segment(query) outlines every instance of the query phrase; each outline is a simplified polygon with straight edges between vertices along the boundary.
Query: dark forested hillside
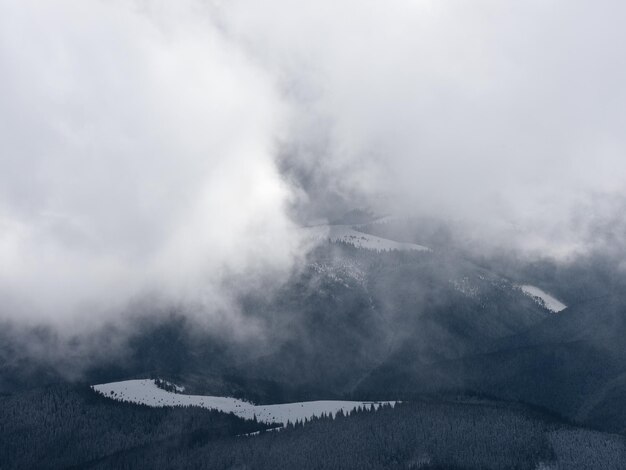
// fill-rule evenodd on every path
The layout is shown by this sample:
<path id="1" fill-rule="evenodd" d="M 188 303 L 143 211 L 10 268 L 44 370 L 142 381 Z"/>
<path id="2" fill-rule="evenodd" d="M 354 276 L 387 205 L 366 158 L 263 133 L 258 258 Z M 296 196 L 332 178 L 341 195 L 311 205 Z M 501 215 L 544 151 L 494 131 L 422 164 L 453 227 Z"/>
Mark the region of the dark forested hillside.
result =
<path id="1" fill-rule="evenodd" d="M 458 360 L 442 361 L 429 364 L 406 359 L 413 356 L 411 344 L 406 344 L 361 383 L 358 393 L 373 396 L 394 392 L 400 398 L 422 393 L 458 389 L 471 390 L 508 400 L 521 400 L 549 408 L 580 422 L 605 430 L 622 433 L 626 431 L 625 385 L 626 381 L 626 349 L 623 342 L 625 333 L 623 297 L 615 296 L 601 298 L 568 308 L 562 315 L 552 316 L 521 334 L 509 336 L 493 343 L 491 352 L 468 355 Z"/>
<path id="2" fill-rule="evenodd" d="M 25 337 L 44 351 L 60 340 L 48 330 L 0 329 L 0 390 L 8 394 L 0 399 L 1 468 L 61 468 L 76 465 L 110 468 L 547 468 L 559 461 L 562 468 L 576 468 L 573 462 L 588 462 L 578 468 L 621 468 L 623 452 L 622 438 L 576 428 L 514 403 L 527 403 L 558 414 L 571 422 L 604 432 L 626 433 L 626 365 L 624 299 L 616 286 L 622 285 L 614 266 L 597 263 L 598 279 L 613 278 L 611 283 L 585 282 L 582 266 L 525 265 L 515 270 L 507 258 L 478 259 L 445 249 L 446 237 L 441 238 L 440 252 L 367 251 L 343 242 L 323 244 L 309 254 L 306 265 L 276 291 L 247 293 L 239 299 L 244 314 L 264 324 L 265 334 L 242 343 L 196 323 L 180 312 L 152 318 L 138 316 L 121 354 L 90 358 L 78 377 L 92 384 L 137 377 L 160 376 L 185 386 L 187 393 L 240 397 L 263 403 L 340 398 L 409 401 L 396 409 L 344 419 L 315 421 L 307 426 L 253 438 L 234 438 L 264 426 L 206 410 L 154 409 L 112 402 L 85 389 L 69 385 L 27 390 L 45 383 L 76 380 L 47 357 L 30 357 L 18 348 Z M 530 275 L 542 282 L 569 304 L 567 309 L 556 315 L 518 288 Z M 499 402 L 441 402 L 455 395 L 489 397 Z M 115 328 L 103 332 L 98 342 L 115 344 Z"/>
<path id="3" fill-rule="evenodd" d="M 118 402 L 103 397 L 85 386 L 71 386 L 59 385 L 34 390 L 17 395 L 0 397 L 0 468 L 4 470 L 12 469 L 65 468 L 84 465 L 111 455 L 147 446 L 158 446 L 165 442 L 181 446 L 195 446 L 219 437 L 230 436 L 257 431 L 266 428 L 263 424 L 243 420 L 231 415 L 199 408 L 155 408 Z"/>
<path id="4" fill-rule="evenodd" d="M 548 312 L 518 289 L 507 279 L 464 259 L 433 252 L 378 252 L 359 249 L 346 243 L 328 243 L 309 254 L 306 265 L 271 295 L 257 292 L 248 293 L 239 300 L 246 315 L 264 325 L 263 339 L 251 338 L 244 344 L 234 342 L 220 332 L 200 328 L 182 313 L 173 308 L 171 314 L 149 319 L 139 316 L 126 333 L 115 329 L 104 330 L 95 342 L 114 345 L 117 335 L 129 335 L 121 354 L 90 358 L 79 377 L 93 383 L 151 374 L 171 377 L 197 393 L 230 394 L 264 402 L 340 397 L 350 394 L 368 375 L 408 341 L 415 345 L 411 356 L 405 359 L 430 362 L 458 358 L 484 350 L 492 340 L 519 333 L 544 319 Z M 11 392 L 65 378 L 64 371 L 77 365 L 48 363 L 46 357 L 28 357 L 18 346 L 26 340 L 37 343 L 42 351 L 58 347 L 59 338 L 51 332 L 14 331 L 8 326 L 0 331 L 0 391 Z"/>
<path id="5" fill-rule="evenodd" d="M 287 429 L 248 436 L 241 435 L 264 427 L 255 422 L 244 422 L 232 416 L 195 408 L 155 409 L 112 401 L 83 388 L 49 387 L 16 397 L 5 397 L 0 400 L 0 469 L 16 468 L 181 469 L 437 469 L 523 469 L 552 468 L 585 469 L 622 469 L 626 463 L 626 449 L 623 437 L 577 428 L 539 411 L 522 406 L 476 399 L 422 400 L 382 407 L 379 411 L 358 410 L 347 416 L 316 418 L 306 423 L 290 424 Z"/>

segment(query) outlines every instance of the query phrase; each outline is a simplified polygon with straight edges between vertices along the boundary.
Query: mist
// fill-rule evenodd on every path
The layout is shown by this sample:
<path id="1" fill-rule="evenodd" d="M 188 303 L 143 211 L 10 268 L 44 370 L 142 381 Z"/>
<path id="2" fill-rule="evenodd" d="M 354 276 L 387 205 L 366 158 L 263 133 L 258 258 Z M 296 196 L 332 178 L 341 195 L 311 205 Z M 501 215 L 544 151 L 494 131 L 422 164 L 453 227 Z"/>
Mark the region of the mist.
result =
<path id="1" fill-rule="evenodd" d="M 283 92 L 299 111 L 282 158 L 291 175 L 298 175 L 314 196 L 308 209 L 323 216 L 343 200 L 383 212 L 433 216 L 461 223 L 467 235 L 496 244 L 560 258 L 589 249 L 584 231 L 593 231 L 597 212 L 606 213 L 624 194 L 626 172 L 623 131 L 625 95 L 622 86 L 626 65 L 617 45 L 625 42 L 620 20 L 625 7 L 617 2 L 534 1 L 511 5 L 490 1 L 317 2 L 308 6 L 277 0 L 264 5 L 261 12 L 246 1 L 234 1 L 222 10 L 224 22 L 234 30 L 236 36 L 274 69 Z"/>
<path id="2" fill-rule="evenodd" d="M 618 46 L 626 40 L 621 21 L 626 6 L 616 1 L 531 1 L 513 5 L 492 1 L 321 1 L 310 4 L 277 0 L 260 3 L 245 0 L 162 2 L 68 2 L 0 2 L 0 245 L 0 317 L 29 324 L 48 323 L 85 330 L 125 316 L 134 302 L 148 298 L 155 305 L 188 305 L 195 315 L 242 330 L 250 324 L 237 313 L 236 292 L 279 286 L 301 262 L 309 247 L 298 226 L 331 219 L 357 206 L 383 214 L 432 217 L 453 222 L 482 249 L 496 247 L 561 259 L 621 244 L 619 217 L 626 193 L 624 58 Z"/>
<path id="3" fill-rule="evenodd" d="M 199 304 L 206 316 L 228 310 L 234 320 L 235 316 L 222 280 L 235 275 L 252 284 L 258 272 L 275 275 L 288 271 L 298 252 L 298 232 L 284 212 L 293 192 L 278 173 L 273 156 L 275 141 L 284 124 L 285 110 L 268 74 L 223 37 L 200 2 L 184 2 L 178 6 L 124 2 L 58 3 L 32 2 L 2 2 L 1 33 L 2 103 L 0 199 L 0 290 L 3 300 L 2 315 L 35 323 L 43 321 L 73 323 L 73 329 L 101 324 L 126 310 L 129 302 L 150 296 L 163 302 Z"/>

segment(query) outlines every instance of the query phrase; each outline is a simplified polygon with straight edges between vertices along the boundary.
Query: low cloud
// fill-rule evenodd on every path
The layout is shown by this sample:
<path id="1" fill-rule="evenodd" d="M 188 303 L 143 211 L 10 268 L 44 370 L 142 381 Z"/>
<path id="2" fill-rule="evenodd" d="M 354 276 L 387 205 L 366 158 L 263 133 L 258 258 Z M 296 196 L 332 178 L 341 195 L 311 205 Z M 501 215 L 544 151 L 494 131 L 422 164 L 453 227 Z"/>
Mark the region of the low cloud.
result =
<path id="1" fill-rule="evenodd" d="M 0 290 L 3 318 L 95 325 L 119 315 L 140 298 L 196 306 L 191 309 L 219 317 L 236 310 L 230 292 L 252 286 L 265 288 L 285 278 L 305 251 L 298 223 L 332 218 L 353 207 L 368 207 L 377 212 L 428 216 L 458 221 L 469 236 L 487 246 L 506 246 L 562 258 L 594 248 L 599 238 L 609 244 L 620 238 L 614 220 L 626 195 L 624 57 L 619 47 L 626 39 L 621 21 L 626 6 L 616 1 L 534 1 L 518 3 L 412 0 L 322 1 L 306 4 L 284 0 L 149 2 L 4 2 L 0 0 L 0 101 Z"/>
<path id="2" fill-rule="evenodd" d="M 256 272 L 279 274 L 289 270 L 299 250 L 298 231 L 285 213 L 293 192 L 280 176 L 274 160 L 274 148 L 287 113 L 269 75 L 246 56 L 242 50 L 226 40 L 212 21 L 206 6 L 198 2 L 177 2 L 177 6 L 156 2 L 25 2 L 0 3 L 0 67 L 2 71 L 0 126 L 0 294 L 3 300 L 1 316 L 36 323 L 40 321 L 73 322 L 78 328 L 109 320 L 139 298 L 150 296 L 174 303 L 186 302 L 203 306 L 204 314 L 226 309 L 230 300 L 221 283 L 226 277 L 242 275 L 242 282 L 254 282 Z"/>
<path id="3" fill-rule="evenodd" d="M 284 152 L 284 167 L 312 193 L 304 209 L 322 216 L 337 207 L 368 206 L 382 212 L 433 216 L 462 223 L 467 233 L 490 244 L 507 244 L 527 251 L 560 257 L 588 249 L 585 232 L 578 228 L 597 223 L 593 201 L 624 198 L 626 185 L 625 94 L 626 62 L 619 47 L 626 39 L 620 20 L 626 7 L 618 1 L 534 1 L 512 4 L 490 1 L 469 2 L 458 0 L 438 2 L 429 0 L 316 2 L 306 6 L 283 0 L 271 0 L 258 9 L 246 0 L 234 0 L 218 11 L 233 35 L 274 70 L 284 93 L 298 110 Z"/>

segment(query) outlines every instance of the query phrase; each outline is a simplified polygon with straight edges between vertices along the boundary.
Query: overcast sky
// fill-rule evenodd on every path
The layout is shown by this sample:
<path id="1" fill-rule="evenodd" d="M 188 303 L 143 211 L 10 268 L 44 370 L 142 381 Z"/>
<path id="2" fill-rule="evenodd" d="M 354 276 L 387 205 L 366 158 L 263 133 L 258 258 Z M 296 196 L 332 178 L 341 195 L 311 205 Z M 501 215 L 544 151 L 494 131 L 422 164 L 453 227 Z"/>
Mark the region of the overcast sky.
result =
<path id="1" fill-rule="evenodd" d="M 434 216 L 463 221 L 469 233 L 495 243 L 557 257 L 585 251 L 604 222 L 620 216 L 626 190 L 626 65 L 624 56 L 626 4 L 618 1 L 532 0 L 522 2 L 441 0 L 197 1 L 0 1 L 0 295 L 4 301 L 0 315 L 31 320 L 103 318 L 149 292 L 173 300 L 187 299 L 211 309 L 229 309 L 222 280 L 233 275 L 252 283 L 258 278 L 285 275 L 305 250 L 298 223 L 330 216 L 338 208 L 369 207 L 379 212 Z"/>

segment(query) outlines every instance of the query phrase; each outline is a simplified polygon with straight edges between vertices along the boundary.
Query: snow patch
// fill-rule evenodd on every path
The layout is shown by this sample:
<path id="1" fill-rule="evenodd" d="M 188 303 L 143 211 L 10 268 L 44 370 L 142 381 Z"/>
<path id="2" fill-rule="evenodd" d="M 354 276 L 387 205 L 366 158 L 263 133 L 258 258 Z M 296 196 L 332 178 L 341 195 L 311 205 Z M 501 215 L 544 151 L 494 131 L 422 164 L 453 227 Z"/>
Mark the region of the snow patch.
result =
<path id="1" fill-rule="evenodd" d="M 346 225 L 325 225 L 321 226 L 311 227 L 307 229 L 313 238 L 326 238 L 333 242 L 344 242 L 352 245 L 358 248 L 380 251 L 389 251 L 393 250 L 404 251 L 432 251 L 428 248 L 418 244 L 398 242 L 357 231 L 352 226 Z"/>
<path id="2" fill-rule="evenodd" d="M 228 413 L 233 413 L 237 416 L 246 419 L 256 419 L 261 422 L 285 426 L 288 422 L 303 421 L 310 418 L 325 415 L 335 415 L 340 412 L 348 413 L 359 407 L 378 409 L 381 404 L 390 404 L 395 407 L 395 401 L 385 402 L 367 402 L 330 400 L 290 403 L 270 405 L 257 405 L 238 399 L 227 397 L 188 395 L 170 392 L 159 388 L 153 379 L 143 379 L 139 380 L 130 380 L 91 386 L 93 390 L 110 399 L 155 407 L 196 406 Z"/>
<path id="3" fill-rule="evenodd" d="M 349 287 L 349 282 L 354 281 L 360 285 L 365 285 L 366 273 L 361 268 L 354 263 L 344 260 L 334 260 L 333 264 L 327 263 L 320 263 L 316 262 L 311 264 L 310 266 L 313 271 L 345 286 L 345 287 Z"/>
<path id="4" fill-rule="evenodd" d="M 541 289 L 535 286 L 529 285 L 521 285 L 520 288 L 525 294 L 533 298 L 541 305 L 552 312 L 557 313 L 567 308 L 567 306 L 554 297 L 547 293 Z"/>

